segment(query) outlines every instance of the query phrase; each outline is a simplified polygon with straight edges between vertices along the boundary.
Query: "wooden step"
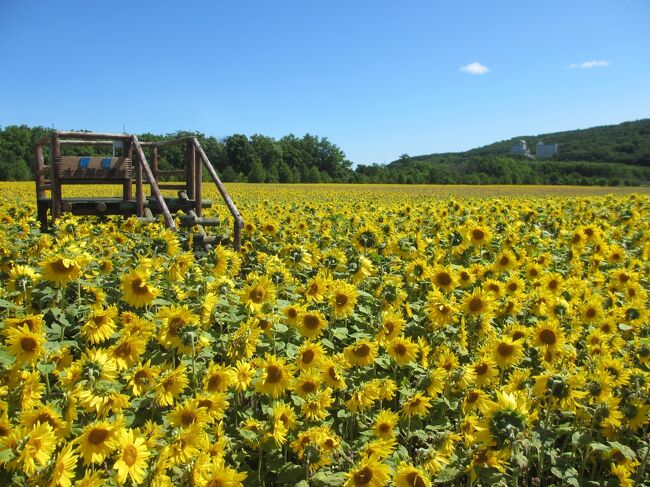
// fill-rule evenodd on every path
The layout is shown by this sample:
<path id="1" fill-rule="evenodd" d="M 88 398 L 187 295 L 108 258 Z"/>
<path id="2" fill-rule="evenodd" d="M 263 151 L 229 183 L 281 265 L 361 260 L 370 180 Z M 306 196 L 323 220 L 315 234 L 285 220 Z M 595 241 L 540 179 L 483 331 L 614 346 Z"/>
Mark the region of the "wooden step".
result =
<path id="1" fill-rule="evenodd" d="M 187 184 L 171 183 L 159 183 L 158 186 L 160 190 L 183 190 L 187 188 Z"/>
<path id="2" fill-rule="evenodd" d="M 220 224 L 219 218 L 210 218 L 202 217 L 196 218 L 190 215 L 183 215 L 179 217 L 181 226 L 187 227 L 191 227 L 196 225 L 207 226 L 216 226 Z"/>
<path id="3" fill-rule="evenodd" d="M 144 214 L 142 217 L 138 217 L 138 220 L 143 223 L 154 223 L 158 220 L 153 214 L 150 208 L 145 208 L 144 210 Z"/>
<path id="4" fill-rule="evenodd" d="M 219 235 L 203 235 L 199 233 L 193 234 L 193 239 L 194 245 L 204 245 L 208 244 L 211 245 L 215 245 L 221 243 L 227 242 L 227 238 L 223 236 Z"/>
<path id="5" fill-rule="evenodd" d="M 195 200 L 186 200 L 179 198 L 165 198 L 165 202 L 171 213 L 175 213 L 181 210 L 186 213 L 195 208 Z M 152 198 L 148 200 L 147 206 L 152 210 L 154 214 L 162 212 L 156 200 Z M 202 208 L 210 208 L 212 204 L 211 200 L 202 200 Z"/>

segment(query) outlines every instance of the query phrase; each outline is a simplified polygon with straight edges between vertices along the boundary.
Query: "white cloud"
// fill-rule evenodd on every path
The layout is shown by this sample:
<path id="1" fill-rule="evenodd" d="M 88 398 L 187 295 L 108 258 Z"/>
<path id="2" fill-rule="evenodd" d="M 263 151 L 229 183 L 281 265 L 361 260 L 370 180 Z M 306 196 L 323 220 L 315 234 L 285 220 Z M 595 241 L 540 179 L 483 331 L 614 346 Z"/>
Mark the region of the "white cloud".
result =
<path id="1" fill-rule="evenodd" d="M 573 69 L 587 69 L 597 67 L 604 67 L 609 66 L 610 63 L 607 61 L 599 61 L 593 60 L 595 61 L 588 61 L 580 63 L 574 63 L 567 66 L 568 68 Z"/>
<path id="2" fill-rule="evenodd" d="M 485 66 L 478 62 L 474 62 L 460 68 L 462 72 L 463 71 L 475 75 L 480 75 L 488 73 L 490 71 L 489 68 Z"/>

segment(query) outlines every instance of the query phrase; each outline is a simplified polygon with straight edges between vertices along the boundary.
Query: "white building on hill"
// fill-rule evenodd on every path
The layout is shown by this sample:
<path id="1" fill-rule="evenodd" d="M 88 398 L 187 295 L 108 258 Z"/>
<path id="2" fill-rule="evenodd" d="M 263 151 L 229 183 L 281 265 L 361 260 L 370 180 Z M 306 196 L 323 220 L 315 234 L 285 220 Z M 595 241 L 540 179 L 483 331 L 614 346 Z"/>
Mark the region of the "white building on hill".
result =
<path id="1" fill-rule="evenodd" d="M 535 156 L 538 158 L 548 158 L 552 157 L 558 153 L 558 144 L 545 144 L 541 141 L 536 144 L 536 152 Z"/>
<path id="2" fill-rule="evenodd" d="M 510 153 L 513 154 L 518 155 L 522 155 L 527 157 L 531 157 L 531 155 L 529 149 L 527 148 L 527 144 L 525 140 L 520 140 L 520 141 L 512 146 L 511 145 Z"/>

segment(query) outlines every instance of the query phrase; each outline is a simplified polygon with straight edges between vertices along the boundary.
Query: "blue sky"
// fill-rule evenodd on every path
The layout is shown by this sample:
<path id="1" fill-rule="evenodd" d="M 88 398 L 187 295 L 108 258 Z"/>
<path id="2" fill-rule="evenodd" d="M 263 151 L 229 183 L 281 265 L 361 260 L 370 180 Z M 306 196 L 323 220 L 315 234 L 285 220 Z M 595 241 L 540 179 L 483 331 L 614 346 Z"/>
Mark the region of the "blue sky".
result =
<path id="1" fill-rule="evenodd" d="M 220 137 L 236 133 L 276 136 L 310 133 L 331 139 L 356 163 L 390 162 L 401 155 L 464 150 L 514 136 L 621 122 L 650 117 L 650 2 L 644 0 L 534 1 L 283 1 L 123 1 L 97 2 L 85 0 L 48 1 L 0 0 L 0 125 L 23 124 L 110 131 L 167 133 L 179 130 L 196 130 Z"/>

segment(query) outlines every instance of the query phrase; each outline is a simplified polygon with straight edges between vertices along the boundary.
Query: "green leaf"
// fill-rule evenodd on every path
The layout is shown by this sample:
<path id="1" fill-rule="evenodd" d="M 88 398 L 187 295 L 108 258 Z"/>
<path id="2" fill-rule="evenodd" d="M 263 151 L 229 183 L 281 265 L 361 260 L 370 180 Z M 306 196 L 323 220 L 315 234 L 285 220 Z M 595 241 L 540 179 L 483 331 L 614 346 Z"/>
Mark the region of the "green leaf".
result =
<path id="1" fill-rule="evenodd" d="M 333 486 L 338 486 L 342 485 L 345 481 L 345 472 L 338 472 L 334 473 L 330 471 L 319 471 L 310 478 L 316 485 Z"/>
<path id="2" fill-rule="evenodd" d="M 595 442 L 593 442 L 589 444 L 590 448 L 594 451 L 609 451 L 610 449 L 611 448 L 607 445 L 601 443 Z"/>
<path id="3" fill-rule="evenodd" d="M 0 308 L 6 308 L 6 309 L 18 307 L 16 305 L 10 302 L 3 299 L 0 299 Z"/>
<path id="4" fill-rule="evenodd" d="M 342 327 L 337 327 L 339 328 L 334 328 L 332 331 L 333 336 L 339 339 L 340 340 L 345 340 L 348 336 L 348 332 L 346 328 Z"/>
<path id="5" fill-rule="evenodd" d="M 12 460 L 15 456 L 15 455 L 12 449 L 8 448 L 7 449 L 1 450 L 0 453 L 0 464 L 3 464 Z"/>
<path id="6" fill-rule="evenodd" d="M 617 449 L 624 455 L 626 459 L 631 460 L 636 458 L 636 455 L 634 451 L 629 447 L 620 443 L 615 441 L 612 441 L 608 443 L 610 444 L 612 448 L 616 448 Z"/>
<path id="7" fill-rule="evenodd" d="M 56 367 L 55 365 L 51 363 L 39 363 L 36 367 L 39 371 L 45 375 L 50 373 L 57 368 Z"/>
<path id="8" fill-rule="evenodd" d="M 9 353 L 8 349 L 6 346 L 0 345 L 0 364 L 7 368 L 13 365 L 15 361 L 15 357 Z"/>
<path id="9" fill-rule="evenodd" d="M 457 468 L 448 466 L 441 470 L 435 478 L 435 483 L 450 483 L 456 479 L 462 472 Z"/>
<path id="10" fill-rule="evenodd" d="M 254 442 L 258 441 L 257 440 L 257 433 L 254 432 L 250 430 L 244 428 L 240 428 L 239 431 L 240 435 L 245 439 Z"/>
<path id="11" fill-rule="evenodd" d="M 580 487 L 580 485 L 578 479 L 575 477 L 570 477 L 564 480 L 568 483 L 566 484 L 568 484 L 574 487 Z"/>

